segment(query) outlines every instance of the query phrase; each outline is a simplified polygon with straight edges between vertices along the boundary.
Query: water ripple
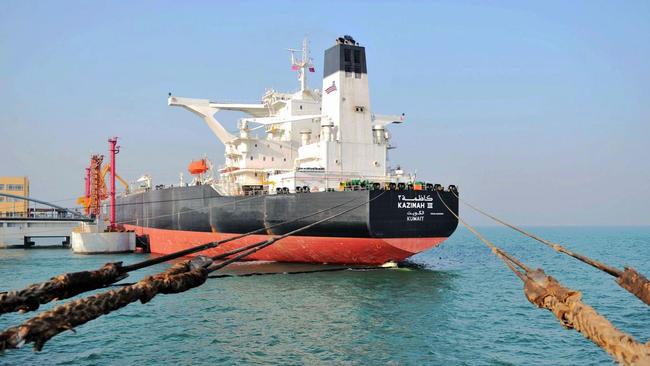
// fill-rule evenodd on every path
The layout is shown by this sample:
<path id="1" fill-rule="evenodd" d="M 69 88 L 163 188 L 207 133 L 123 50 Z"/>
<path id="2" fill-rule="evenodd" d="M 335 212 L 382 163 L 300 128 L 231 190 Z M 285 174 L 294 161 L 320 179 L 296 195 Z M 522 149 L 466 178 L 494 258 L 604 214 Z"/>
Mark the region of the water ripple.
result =
<path id="1" fill-rule="evenodd" d="M 539 365 L 612 364 L 611 358 L 577 332 L 563 329 L 550 312 L 534 308 L 523 295 L 521 282 L 493 255 L 467 231 L 461 230 L 438 248 L 411 258 L 408 270 L 353 271 L 215 279 L 184 294 L 159 296 L 147 304 L 134 304 L 78 328 L 77 333 L 67 332 L 49 341 L 42 353 L 32 353 L 29 349 L 11 350 L 0 357 L 0 365 L 33 364 L 78 365 L 214 365 L 261 364 L 310 365 L 323 364 L 360 365 L 375 364 L 398 365 L 443 364 L 466 365 Z M 499 228 L 483 228 L 483 232 L 492 240 L 533 267 L 542 267 L 566 285 L 581 291 L 586 302 L 608 317 L 616 326 L 644 342 L 648 341 L 647 326 L 650 322 L 650 313 L 644 304 L 618 287 L 610 277 L 547 249 L 532 241 Z M 615 266 L 632 265 L 643 273 L 650 274 L 650 228 L 532 228 L 541 235 Z M 108 261 L 135 262 L 143 257 L 122 255 L 76 256 L 61 250 L 24 251 L 0 250 L 0 291 L 21 287 L 60 272 L 94 268 Z M 301 265 L 245 264 L 237 267 L 236 272 L 287 271 L 304 269 Z M 0 317 L 0 326 L 7 327 L 28 319 L 30 314 L 7 314 Z M 131 281 L 162 270 L 165 264 L 132 275 Z"/>

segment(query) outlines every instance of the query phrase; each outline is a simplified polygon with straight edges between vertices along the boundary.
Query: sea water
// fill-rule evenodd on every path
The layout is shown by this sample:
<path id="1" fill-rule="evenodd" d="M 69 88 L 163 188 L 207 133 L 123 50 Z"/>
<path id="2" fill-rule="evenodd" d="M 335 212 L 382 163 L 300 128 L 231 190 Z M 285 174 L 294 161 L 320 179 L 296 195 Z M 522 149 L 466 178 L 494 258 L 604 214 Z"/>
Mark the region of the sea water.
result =
<path id="1" fill-rule="evenodd" d="M 337 364 L 350 365 L 590 365 L 613 364 L 611 357 L 576 331 L 563 329 L 550 311 L 536 308 L 525 299 L 520 280 L 495 256 L 467 230 L 459 228 L 453 236 L 439 247 L 411 258 L 420 268 L 344 271 L 210 279 L 202 286 L 181 294 L 157 296 L 148 304 L 135 303 L 51 339 L 41 352 L 32 352 L 30 345 L 0 355 L 1 365 L 159 365 L 268 364 L 297 365 Z M 617 327 L 642 342 L 650 340 L 650 308 L 618 286 L 612 277 L 507 229 L 496 227 L 478 228 L 491 240 L 532 267 L 541 267 L 564 285 L 582 292 L 584 301 L 606 317 Z M 628 265 L 650 277 L 650 227 L 530 227 L 534 233 L 618 268 Z M 148 255 L 75 255 L 66 250 L 0 250 L 0 291 L 17 289 L 60 273 L 96 268 L 108 261 L 122 261 L 126 264 L 145 259 Z M 321 268 L 299 265 L 243 264 L 229 272 L 286 272 Z M 18 324 L 37 313 L 0 315 L 0 328 L 6 328 Z M 164 270 L 169 264 L 161 264 L 132 274 L 129 281 Z"/>

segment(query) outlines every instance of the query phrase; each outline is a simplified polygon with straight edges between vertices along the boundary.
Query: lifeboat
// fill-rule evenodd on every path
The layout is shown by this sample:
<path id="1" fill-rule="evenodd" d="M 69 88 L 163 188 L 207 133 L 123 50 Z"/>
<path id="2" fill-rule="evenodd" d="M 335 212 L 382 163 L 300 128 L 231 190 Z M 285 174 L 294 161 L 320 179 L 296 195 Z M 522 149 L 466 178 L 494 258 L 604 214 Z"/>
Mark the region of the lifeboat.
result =
<path id="1" fill-rule="evenodd" d="M 207 164 L 206 159 L 200 159 L 202 160 L 191 161 L 188 167 L 188 170 L 190 174 L 195 175 L 202 174 L 208 171 L 208 169 L 209 169 Z"/>

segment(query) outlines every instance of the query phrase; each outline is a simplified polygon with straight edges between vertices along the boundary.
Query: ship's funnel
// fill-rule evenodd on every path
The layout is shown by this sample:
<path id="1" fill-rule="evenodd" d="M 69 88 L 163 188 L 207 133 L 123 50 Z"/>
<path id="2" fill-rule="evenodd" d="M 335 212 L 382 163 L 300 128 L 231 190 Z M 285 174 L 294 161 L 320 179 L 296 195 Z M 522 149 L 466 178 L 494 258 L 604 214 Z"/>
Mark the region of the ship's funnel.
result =
<path id="1" fill-rule="evenodd" d="M 325 51 L 324 60 L 324 71 L 322 101 L 322 112 L 324 120 L 331 122 L 326 124 L 322 132 L 325 142 L 332 138 L 333 143 L 340 144 L 340 147 L 330 147 L 334 153 L 328 158 L 326 169 L 335 171 L 358 172 L 360 176 L 373 177 L 380 177 L 386 174 L 385 163 L 386 159 L 385 144 L 379 133 L 373 134 L 367 72 L 367 64 L 365 48 L 361 46 L 350 36 L 344 36 L 336 40 L 335 45 Z M 374 143 L 376 135 L 380 135 L 379 143 Z"/>
<path id="2" fill-rule="evenodd" d="M 361 78 L 361 74 L 367 74 L 365 48 L 360 46 L 349 36 L 350 41 L 343 38 L 337 39 L 336 45 L 325 51 L 324 74 L 324 79 L 336 72 L 341 71 L 346 72 L 348 77 L 353 76 L 357 78 Z"/>

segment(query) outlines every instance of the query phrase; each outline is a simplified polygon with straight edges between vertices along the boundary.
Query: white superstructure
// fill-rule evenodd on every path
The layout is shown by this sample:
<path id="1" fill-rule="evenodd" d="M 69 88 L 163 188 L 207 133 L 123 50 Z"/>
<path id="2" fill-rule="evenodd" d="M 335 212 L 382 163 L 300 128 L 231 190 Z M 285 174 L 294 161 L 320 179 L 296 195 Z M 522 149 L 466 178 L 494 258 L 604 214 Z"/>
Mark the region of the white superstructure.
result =
<path id="1" fill-rule="evenodd" d="M 262 191 L 270 193 L 302 191 L 307 186 L 312 192 L 339 188 L 340 183 L 356 179 L 379 183 L 397 182 L 401 175 L 388 171 L 387 160 L 390 136 L 386 126 L 391 123 L 401 123 L 405 116 L 381 116 L 373 114 L 370 105 L 365 50 L 349 36 L 336 39 L 336 44 L 325 52 L 324 74 L 322 90 L 309 90 L 307 86 L 307 75 L 314 70 L 306 39 L 303 43 L 301 60 L 294 55 L 298 50 L 291 49 L 292 68 L 299 73 L 300 90 L 294 93 L 282 93 L 272 90 L 267 91 L 259 104 L 236 104 L 212 102 L 208 100 L 169 96 L 168 101 L 169 106 L 180 106 L 200 116 L 225 146 L 225 162 L 220 172 L 220 180 L 214 184 L 216 189 L 223 194 L 234 195 Z M 239 135 L 230 134 L 214 116 L 220 110 L 239 111 L 249 115 L 238 122 Z"/>

